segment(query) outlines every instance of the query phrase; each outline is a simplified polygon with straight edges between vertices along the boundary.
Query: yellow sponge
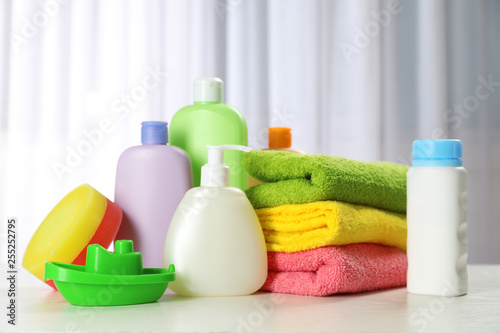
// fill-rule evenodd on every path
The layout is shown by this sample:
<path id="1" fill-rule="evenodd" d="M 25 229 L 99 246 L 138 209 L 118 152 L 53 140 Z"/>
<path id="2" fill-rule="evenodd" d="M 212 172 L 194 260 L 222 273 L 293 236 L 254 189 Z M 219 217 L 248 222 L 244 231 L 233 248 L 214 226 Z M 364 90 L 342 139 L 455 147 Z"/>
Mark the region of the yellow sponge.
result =
<path id="1" fill-rule="evenodd" d="M 86 257 L 86 249 L 89 244 L 98 244 L 107 249 L 115 236 L 121 223 L 122 215 L 121 209 L 88 184 L 84 184 L 78 187 L 65 196 L 46 217 L 34 234 L 27 248 L 23 258 L 23 267 L 43 281 L 45 262 L 52 261 L 84 265 Z M 55 288 L 53 280 L 47 280 L 47 284 Z"/>

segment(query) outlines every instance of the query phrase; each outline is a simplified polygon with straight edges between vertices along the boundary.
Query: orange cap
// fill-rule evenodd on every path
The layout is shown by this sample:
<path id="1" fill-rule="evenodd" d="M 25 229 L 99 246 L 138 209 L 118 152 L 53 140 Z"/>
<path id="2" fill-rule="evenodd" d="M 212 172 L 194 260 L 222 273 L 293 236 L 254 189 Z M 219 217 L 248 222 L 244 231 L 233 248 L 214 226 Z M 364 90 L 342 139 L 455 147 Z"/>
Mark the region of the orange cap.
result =
<path id="1" fill-rule="evenodd" d="M 285 127 L 273 127 L 268 129 L 269 144 L 269 148 L 271 149 L 286 148 L 290 148 L 291 146 L 291 128 Z"/>

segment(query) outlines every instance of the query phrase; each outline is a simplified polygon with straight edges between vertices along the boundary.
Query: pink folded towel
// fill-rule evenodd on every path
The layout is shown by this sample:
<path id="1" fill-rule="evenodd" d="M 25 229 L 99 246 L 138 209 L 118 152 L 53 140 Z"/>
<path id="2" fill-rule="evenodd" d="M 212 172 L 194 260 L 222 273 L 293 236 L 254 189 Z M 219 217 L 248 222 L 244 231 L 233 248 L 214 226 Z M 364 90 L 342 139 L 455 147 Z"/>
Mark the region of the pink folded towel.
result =
<path id="1" fill-rule="evenodd" d="M 407 262 L 406 254 L 397 248 L 367 243 L 358 243 L 340 246 L 328 246 L 310 250 L 292 253 L 278 252 L 268 252 L 268 277 L 261 290 L 282 293 L 316 296 L 324 296 L 341 293 L 352 293 L 404 286 L 406 285 Z"/>

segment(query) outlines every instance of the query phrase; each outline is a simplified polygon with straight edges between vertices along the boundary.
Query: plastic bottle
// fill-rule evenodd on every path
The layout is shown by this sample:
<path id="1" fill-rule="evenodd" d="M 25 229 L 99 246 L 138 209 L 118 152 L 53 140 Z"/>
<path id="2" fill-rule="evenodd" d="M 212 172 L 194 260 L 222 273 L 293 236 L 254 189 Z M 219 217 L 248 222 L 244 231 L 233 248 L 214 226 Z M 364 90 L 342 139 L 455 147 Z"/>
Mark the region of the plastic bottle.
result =
<path id="1" fill-rule="evenodd" d="M 208 146 L 208 163 L 202 167 L 201 178 L 201 186 L 188 191 L 179 206 L 174 216 L 165 241 L 164 267 L 174 264 L 176 268 L 176 281 L 168 286 L 176 293 L 188 296 L 230 296 L 251 294 L 259 289 L 267 278 L 267 255 L 265 241 L 260 223 L 254 210 L 243 191 L 234 187 L 229 187 L 229 167 L 223 163 L 224 149 L 251 150 L 246 147 L 231 145 L 223 146 Z"/>
<path id="2" fill-rule="evenodd" d="M 137 252 L 142 252 L 144 267 L 162 267 L 164 242 L 171 218 L 185 193 L 192 187 L 192 177 L 191 166 L 188 155 L 178 147 L 166 145 L 167 141 L 167 123 L 156 121 L 142 122 L 142 145 L 130 148 L 124 151 L 118 161 L 115 190 L 115 202 L 123 211 L 123 221 L 115 239 L 128 239 L 133 240 Z"/>
<path id="3" fill-rule="evenodd" d="M 303 151 L 291 148 L 292 142 L 291 128 L 285 127 L 270 127 L 268 130 L 268 144 L 269 148 L 264 150 L 272 150 L 292 152 L 304 154 Z M 248 180 L 248 186 L 251 187 L 263 183 L 249 175 Z"/>
<path id="4" fill-rule="evenodd" d="M 468 289 L 467 264 L 467 172 L 462 166 L 462 143 L 458 140 L 418 140 L 413 142 L 413 163 L 407 174 L 407 214 L 408 234 L 407 245 L 408 265 L 407 288 L 409 292 L 419 294 L 445 296 L 457 296 L 466 294 Z"/>
<path id="5" fill-rule="evenodd" d="M 304 152 L 300 150 L 294 149 L 291 148 L 292 144 L 291 128 L 285 127 L 272 127 L 268 129 L 268 139 L 269 149 L 263 149 L 265 150 L 269 150 L 286 151 L 291 152 L 300 153 L 304 154 Z"/>
<path id="6" fill-rule="evenodd" d="M 187 152 L 191 159 L 193 170 L 193 179 L 195 187 L 200 185 L 200 169 L 207 161 L 207 150 L 206 145 L 221 145 L 226 144 L 247 145 L 247 127 L 245 119 L 237 109 L 223 103 L 223 82 L 218 78 L 199 78 L 194 83 L 194 105 L 189 105 L 176 112 L 171 121 L 169 137 L 171 144 L 181 148 Z M 231 169 L 231 176 L 230 185 L 245 190 L 248 186 L 248 175 L 242 166 L 242 151 L 228 151 L 225 156 L 225 162 Z"/>

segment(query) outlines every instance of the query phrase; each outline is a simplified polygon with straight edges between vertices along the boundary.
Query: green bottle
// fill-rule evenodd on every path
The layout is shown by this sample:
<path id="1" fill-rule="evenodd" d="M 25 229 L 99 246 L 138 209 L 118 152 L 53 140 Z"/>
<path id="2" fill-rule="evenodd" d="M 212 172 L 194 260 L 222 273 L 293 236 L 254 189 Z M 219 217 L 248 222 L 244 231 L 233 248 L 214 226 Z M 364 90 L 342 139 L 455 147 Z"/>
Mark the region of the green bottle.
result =
<path id="1" fill-rule="evenodd" d="M 189 156 L 191 160 L 193 173 L 193 182 L 195 187 L 200 186 L 201 167 L 207 163 L 207 145 L 224 145 L 231 144 L 247 146 L 247 126 L 243 115 L 235 108 L 222 103 L 223 99 L 223 81 L 218 78 L 199 78 L 194 83 L 194 104 L 184 107 L 175 113 L 170 123 L 169 134 L 169 143 L 183 149 Z M 231 171 L 230 178 L 230 185 L 245 190 L 248 186 L 248 175 L 242 166 L 243 151 L 231 151 L 225 152 L 224 163 L 228 165 Z"/>

